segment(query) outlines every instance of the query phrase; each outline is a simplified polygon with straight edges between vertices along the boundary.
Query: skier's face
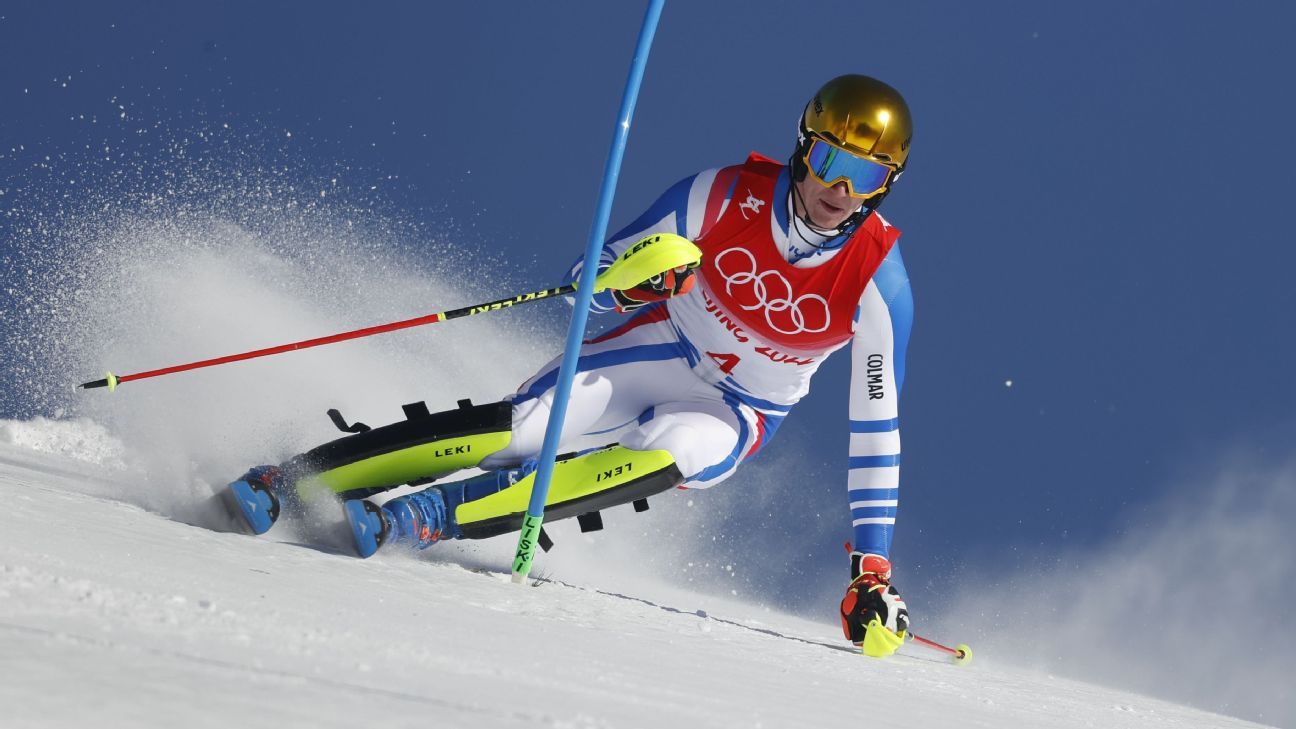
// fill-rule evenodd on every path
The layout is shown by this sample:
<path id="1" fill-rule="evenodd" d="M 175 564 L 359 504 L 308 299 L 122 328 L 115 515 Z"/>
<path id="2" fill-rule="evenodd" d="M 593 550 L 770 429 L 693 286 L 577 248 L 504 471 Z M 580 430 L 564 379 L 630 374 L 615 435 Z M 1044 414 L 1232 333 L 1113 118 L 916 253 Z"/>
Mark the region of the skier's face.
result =
<path id="1" fill-rule="evenodd" d="M 815 227 L 826 230 L 836 229 L 861 207 L 860 199 L 849 196 L 848 188 L 844 180 L 828 188 L 807 176 L 797 183 L 799 196 L 794 196 L 798 208 L 803 201 L 804 209 L 797 211 L 808 218 Z"/>

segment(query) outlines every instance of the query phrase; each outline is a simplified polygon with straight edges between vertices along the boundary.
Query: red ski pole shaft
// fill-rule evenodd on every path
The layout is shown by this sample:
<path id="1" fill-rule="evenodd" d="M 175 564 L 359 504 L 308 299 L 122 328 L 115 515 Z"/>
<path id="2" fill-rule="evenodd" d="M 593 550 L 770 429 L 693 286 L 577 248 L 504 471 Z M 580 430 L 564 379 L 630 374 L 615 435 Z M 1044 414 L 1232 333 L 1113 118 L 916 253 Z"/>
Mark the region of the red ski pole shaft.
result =
<path id="1" fill-rule="evenodd" d="M 947 653 L 957 655 L 959 651 L 910 632 L 910 636 L 914 641 L 927 646 Z"/>
<path id="2" fill-rule="evenodd" d="M 964 662 L 971 659 L 971 649 L 965 644 L 961 644 L 954 648 L 949 647 L 910 632 L 908 636 L 914 641 L 931 648 L 949 654 L 957 662 Z"/>
<path id="3" fill-rule="evenodd" d="M 266 348 L 121 376 L 110 374 L 104 379 L 84 383 L 78 386 L 84 389 L 107 387 L 112 390 L 122 383 L 267 356 L 345 341 L 497 310 L 575 292 L 575 283 L 523 294 L 508 298 L 414 318 Z"/>

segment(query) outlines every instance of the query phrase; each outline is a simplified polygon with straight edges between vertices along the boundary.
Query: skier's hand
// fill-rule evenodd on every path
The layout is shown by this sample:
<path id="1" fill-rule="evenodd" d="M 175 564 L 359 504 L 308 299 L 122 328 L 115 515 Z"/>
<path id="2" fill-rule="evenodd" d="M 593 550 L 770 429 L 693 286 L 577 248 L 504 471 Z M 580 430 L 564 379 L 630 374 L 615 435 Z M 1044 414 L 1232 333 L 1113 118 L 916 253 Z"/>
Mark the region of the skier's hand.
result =
<path id="1" fill-rule="evenodd" d="M 652 277 L 629 289 L 612 291 L 617 310 L 624 313 L 637 309 L 648 304 L 668 299 L 674 296 L 685 294 L 691 290 L 695 282 L 696 266 L 680 266 Z"/>
<path id="2" fill-rule="evenodd" d="M 848 587 L 840 609 L 843 631 L 847 639 L 860 646 L 865 654 L 875 657 L 890 655 L 902 644 L 909 625 L 909 617 L 906 605 L 896 589 L 890 582 L 891 568 L 889 560 L 878 555 L 855 552 L 851 555 L 853 580 Z"/>

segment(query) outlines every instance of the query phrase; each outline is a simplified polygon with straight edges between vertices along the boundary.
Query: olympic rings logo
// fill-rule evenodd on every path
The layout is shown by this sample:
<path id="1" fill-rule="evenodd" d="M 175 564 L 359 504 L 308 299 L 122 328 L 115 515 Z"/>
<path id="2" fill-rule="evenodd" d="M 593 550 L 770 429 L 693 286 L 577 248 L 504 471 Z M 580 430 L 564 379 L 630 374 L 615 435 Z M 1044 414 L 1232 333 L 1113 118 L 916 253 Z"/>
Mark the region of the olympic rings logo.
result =
<path id="1" fill-rule="evenodd" d="M 774 270 L 758 272 L 755 257 L 744 248 L 732 248 L 718 254 L 714 260 L 715 269 L 724 279 L 726 293 L 745 311 L 764 310 L 764 315 L 770 328 L 781 334 L 819 333 L 827 330 L 830 324 L 829 308 L 825 298 L 816 294 L 805 294 L 794 299 L 791 284 L 780 272 Z M 746 259 L 744 264 L 736 263 L 730 253 Z M 730 261 L 730 269 L 726 269 L 722 263 L 728 256 Z"/>

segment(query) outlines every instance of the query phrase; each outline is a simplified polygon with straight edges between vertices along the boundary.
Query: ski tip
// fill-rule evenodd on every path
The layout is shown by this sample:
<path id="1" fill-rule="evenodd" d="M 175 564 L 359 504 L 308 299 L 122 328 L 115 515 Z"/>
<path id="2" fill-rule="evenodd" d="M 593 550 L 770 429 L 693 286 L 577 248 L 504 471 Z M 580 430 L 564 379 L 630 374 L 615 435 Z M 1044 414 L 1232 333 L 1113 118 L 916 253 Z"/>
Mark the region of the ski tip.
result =
<path id="1" fill-rule="evenodd" d="M 239 522 L 245 531 L 252 535 L 260 535 L 266 533 L 274 525 L 279 513 L 279 504 L 274 495 L 265 487 L 242 480 L 230 483 L 226 489 L 227 501 L 233 514 L 240 518 Z"/>
<path id="2" fill-rule="evenodd" d="M 970 663 L 972 659 L 972 649 L 966 644 L 960 644 L 955 647 L 955 653 L 952 659 L 956 665 L 966 665 Z"/>
<path id="3" fill-rule="evenodd" d="M 387 536 L 386 526 L 378 507 L 367 501 L 358 499 L 344 502 L 343 509 L 352 533 L 354 547 L 358 556 L 363 559 L 368 558 L 375 554 L 385 541 Z"/>

